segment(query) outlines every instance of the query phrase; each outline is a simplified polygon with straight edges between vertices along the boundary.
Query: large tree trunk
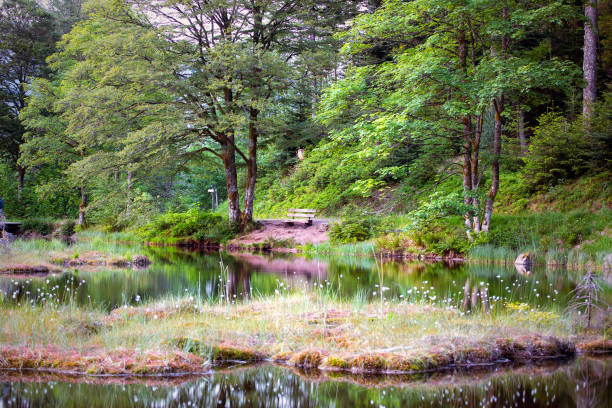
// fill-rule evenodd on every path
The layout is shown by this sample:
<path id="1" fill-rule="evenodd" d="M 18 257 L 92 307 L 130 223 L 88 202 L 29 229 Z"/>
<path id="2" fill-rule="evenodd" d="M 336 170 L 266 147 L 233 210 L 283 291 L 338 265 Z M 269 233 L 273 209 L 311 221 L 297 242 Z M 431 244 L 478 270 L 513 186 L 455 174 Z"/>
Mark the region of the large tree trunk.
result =
<path id="1" fill-rule="evenodd" d="M 86 224 L 86 215 L 87 195 L 84 187 L 80 187 L 81 197 L 81 201 L 79 207 L 79 216 L 78 225 L 82 226 L 83 228 Z"/>
<path id="2" fill-rule="evenodd" d="M 484 231 L 489 231 L 490 228 L 493 206 L 499 187 L 499 161 L 501 150 L 502 121 L 501 117 L 501 113 L 503 110 L 503 96 L 500 96 L 496 102 L 493 149 L 493 157 L 491 169 L 492 169 L 492 177 L 491 186 L 489 190 L 487 200 L 485 204 L 485 211 L 482 229 Z"/>
<path id="3" fill-rule="evenodd" d="M 462 170 L 463 176 L 464 203 L 467 207 L 472 204 L 471 192 L 472 188 L 471 161 L 472 145 L 472 124 L 470 116 L 466 115 L 463 119 L 464 129 L 464 149 L 463 166 Z M 467 76 L 467 44 L 464 29 L 458 31 L 458 54 L 464 77 Z M 469 212 L 465 214 L 465 225 L 468 230 L 468 239 L 472 240 L 470 233 L 473 227 L 470 214 Z"/>
<path id="4" fill-rule="evenodd" d="M 241 220 L 237 175 L 235 159 L 235 148 L 229 143 L 223 144 L 222 154 L 222 158 L 224 166 L 228 199 L 228 213 L 230 226 L 231 225 L 239 224 Z"/>
<path id="5" fill-rule="evenodd" d="M 585 15 L 586 19 L 584 27 L 584 49 L 583 68 L 584 78 L 586 82 L 586 86 L 583 91 L 583 116 L 586 122 L 589 122 L 593 112 L 593 108 L 596 98 L 596 70 L 597 48 L 597 27 L 598 23 L 597 4 L 597 0 L 587 0 L 585 7 Z"/>
<path id="6" fill-rule="evenodd" d="M 18 182 L 17 199 L 18 203 L 21 203 L 24 186 L 25 174 L 26 168 L 18 164 L 17 166 L 18 178 Z"/>
<path id="7" fill-rule="evenodd" d="M 489 231 L 490 228 L 494 202 L 499 189 L 499 161 L 501 153 L 502 123 L 502 113 L 504 110 L 504 96 L 502 92 L 498 97 L 494 99 L 493 104 L 495 112 L 494 135 L 493 146 L 492 175 L 491 186 L 489 190 L 487 200 L 485 203 L 485 211 L 482 229 L 484 231 Z M 501 38 L 501 59 L 506 60 L 509 44 L 509 37 L 504 33 Z M 504 6 L 502 10 L 503 21 L 507 21 L 509 17 L 508 12 L 507 0 L 504 0 Z"/>
<path id="8" fill-rule="evenodd" d="M 241 214 L 239 197 L 237 173 L 235 156 L 236 154 L 234 130 L 229 128 L 225 135 L 221 135 L 220 140 L 222 147 L 221 157 L 224 165 L 227 191 L 228 197 L 228 214 L 230 226 L 239 225 L 241 221 Z M 225 88 L 224 93 L 224 98 L 228 109 L 234 105 L 233 99 L 234 95 L 230 88 Z"/>
<path id="9" fill-rule="evenodd" d="M 248 149 L 249 158 L 247 165 L 247 175 L 244 200 L 244 211 L 242 215 L 242 226 L 245 226 L 253 221 L 253 209 L 255 193 L 255 186 L 257 178 L 257 131 L 255 123 L 259 112 L 252 107 L 250 111 L 249 136 L 249 151 Z"/>

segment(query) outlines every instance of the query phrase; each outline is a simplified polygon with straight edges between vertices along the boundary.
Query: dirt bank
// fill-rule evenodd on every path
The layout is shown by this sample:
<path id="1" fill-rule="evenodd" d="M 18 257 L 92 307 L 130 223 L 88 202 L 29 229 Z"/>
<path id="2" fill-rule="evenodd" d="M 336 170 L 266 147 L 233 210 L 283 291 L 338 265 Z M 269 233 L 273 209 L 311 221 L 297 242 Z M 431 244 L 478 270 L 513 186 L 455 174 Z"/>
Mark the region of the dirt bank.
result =
<path id="1" fill-rule="evenodd" d="M 281 220 L 266 220 L 259 222 L 260 228 L 244 234 L 228 243 L 227 248 L 247 248 L 267 246 L 271 248 L 276 247 L 281 247 L 292 248 L 297 245 L 314 244 L 318 244 L 329 240 L 328 232 L 329 226 L 328 222 L 316 220 L 312 225 L 308 225 L 300 223 L 291 223 Z"/>
<path id="2" fill-rule="evenodd" d="M 16 264 L 0 267 L 0 275 L 9 275 L 12 277 L 21 277 L 42 276 L 46 275 L 50 273 L 57 273 L 61 272 L 61 270 L 44 265 L 35 265 Z"/>

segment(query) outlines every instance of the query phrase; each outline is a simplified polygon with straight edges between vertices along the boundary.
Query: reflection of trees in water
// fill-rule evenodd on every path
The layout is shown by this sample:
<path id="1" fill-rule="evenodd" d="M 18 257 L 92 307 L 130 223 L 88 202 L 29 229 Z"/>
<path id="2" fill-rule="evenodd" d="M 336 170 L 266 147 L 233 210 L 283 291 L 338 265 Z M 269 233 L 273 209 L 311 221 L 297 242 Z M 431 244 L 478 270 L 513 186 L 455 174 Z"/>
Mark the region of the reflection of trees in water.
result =
<path id="1" fill-rule="evenodd" d="M 463 311 L 480 309 L 487 311 L 489 310 L 489 293 L 488 286 L 484 285 L 479 285 L 477 282 L 472 285 L 470 277 L 465 282 L 463 293 L 463 297 L 461 306 Z"/>
<path id="2" fill-rule="evenodd" d="M 218 373 L 176 386 L 114 385 L 69 384 L 61 382 L 45 383 L 5 383 L 2 388 L 0 406 L 9 407 L 69 406 L 108 407 L 156 406 L 160 408 L 186 406 L 214 407 L 219 406 L 278 407 L 365 406 L 452 407 L 572 407 L 606 408 L 611 405 L 609 381 L 612 376 L 612 360 L 599 360 L 585 359 L 560 368 L 556 366 L 534 366 L 499 372 L 495 370 L 465 376 L 459 373 L 437 374 L 406 383 L 394 382 L 391 376 L 383 386 L 365 386 L 351 382 L 329 381 L 323 373 L 294 373 L 286 369 L 271 366 Z M 364 377 L 364 383 L 372 384 Z"/>
<path id="3" fill-rule="evenodd" d="M 244 263 L 238 263 L 232 267 L 227 269 L 227 277 L 225 294 L 227 299 L 230 300 L 238 298 L 246 299 L 250 297 L 251 291 L 251 269 L 247 267 Z"/>
<path id="4" fill-rule="evenodd" d="M 595 359 L 584 359 L 576 364 L 569 372 L 570 378 L 576 383 L 575 390 L 576 400 L 576 408 L 607 407 L 612 406 L 612 400 L 610 400 L 610 382 L 612 379 L 612 370 L 609 365 Z M 609 392 L 601 392 L 606 389 Z"/>

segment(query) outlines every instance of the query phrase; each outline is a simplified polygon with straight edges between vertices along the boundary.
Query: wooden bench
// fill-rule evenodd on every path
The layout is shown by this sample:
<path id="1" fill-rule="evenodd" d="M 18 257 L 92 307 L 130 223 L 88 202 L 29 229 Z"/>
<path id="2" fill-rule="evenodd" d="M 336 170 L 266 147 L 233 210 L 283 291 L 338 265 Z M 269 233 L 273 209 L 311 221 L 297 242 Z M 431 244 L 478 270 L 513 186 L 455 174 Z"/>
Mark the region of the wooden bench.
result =
<path id="1" fill-rule="evenodd" d="M 313 209 L 289 209 L 287 215 L 289 219 L 288 222 L 292 223 L 297 222 L 304 223 L 307 225 L 311 225 L 317 211 Z"/>

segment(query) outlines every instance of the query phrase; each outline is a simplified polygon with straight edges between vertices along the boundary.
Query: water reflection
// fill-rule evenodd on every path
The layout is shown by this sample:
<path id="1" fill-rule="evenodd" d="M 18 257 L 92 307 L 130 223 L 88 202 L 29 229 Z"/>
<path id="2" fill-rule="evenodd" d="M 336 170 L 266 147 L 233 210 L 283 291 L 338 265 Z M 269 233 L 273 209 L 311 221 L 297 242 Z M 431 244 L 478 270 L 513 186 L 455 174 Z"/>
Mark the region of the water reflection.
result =
<path id="1" fill-rule="evenodd" d="M 461 265 L 428 264 L 420 262 L 385 262 L 379 275 L 374 259 L 357 257 L 325 257 L 308 259 L 291 256 L 267 256 L 248 254 L 231 254 L 187 252 L 169 248 L 152 248 L 144 251 L 152 260 L 152 265 L 145 270 L 129 269 L 106 269 L 95 271 L 67 270 L 62 273 L 38 278 L 21 278 L 0 276 L 0 301 L 19 303 L 28 302 L 36 303 L 73 301 L 81 305 L 91 305 L 109 310 L 119 306 L 171 296 L 192 296 L 207 300 L 227 299 L 236 302 L 255 294 L 265 296 L 293 291 L 314 290 L 325 292 L 340 298 L 359 296 L 366 299 L 379 299 L 380 287 L 384 286 L 385 299 L 406 299 L 417 302 L 436 302 L 445 301 L 465 311 L 476 309 L 490 309 L 503 302 L 523 302 L 532 305 L 546 306 L 551 305 L 564 306 L 581 274 L 536 267 L 528 277 L 520 274 L 512 267 L 475 264 Z M 611 299 L 610 285 L 606 285 L 604 296 L 609 303 Z"/>
<path id="2" fill-rule="evenodd" d="M 39 407 L 46 406 L 69 407 L 194 407 L 458 407 L 579 407 L 602 408 L 611 406 L 612 398 L 610 383 L 612 376 L 612 360 L 580 359 L 564 365 L 522 367 L 518 369 L 502 368 L 490 371 L 464 373 L 456 372 L 415 378 L 394 376 L 333 378 L 334 374 L 305 373 L 272 366 L 249 368 L 217 373 L 210 376 L 186 381 L 150 379 L 143 384 L 111 379 L 112 384 L 102 385 L 74 382 L 64 379 L 31 376 L 19 379 L 14 377 L 0 375 L 1 386 L 0 407 Z"/>

